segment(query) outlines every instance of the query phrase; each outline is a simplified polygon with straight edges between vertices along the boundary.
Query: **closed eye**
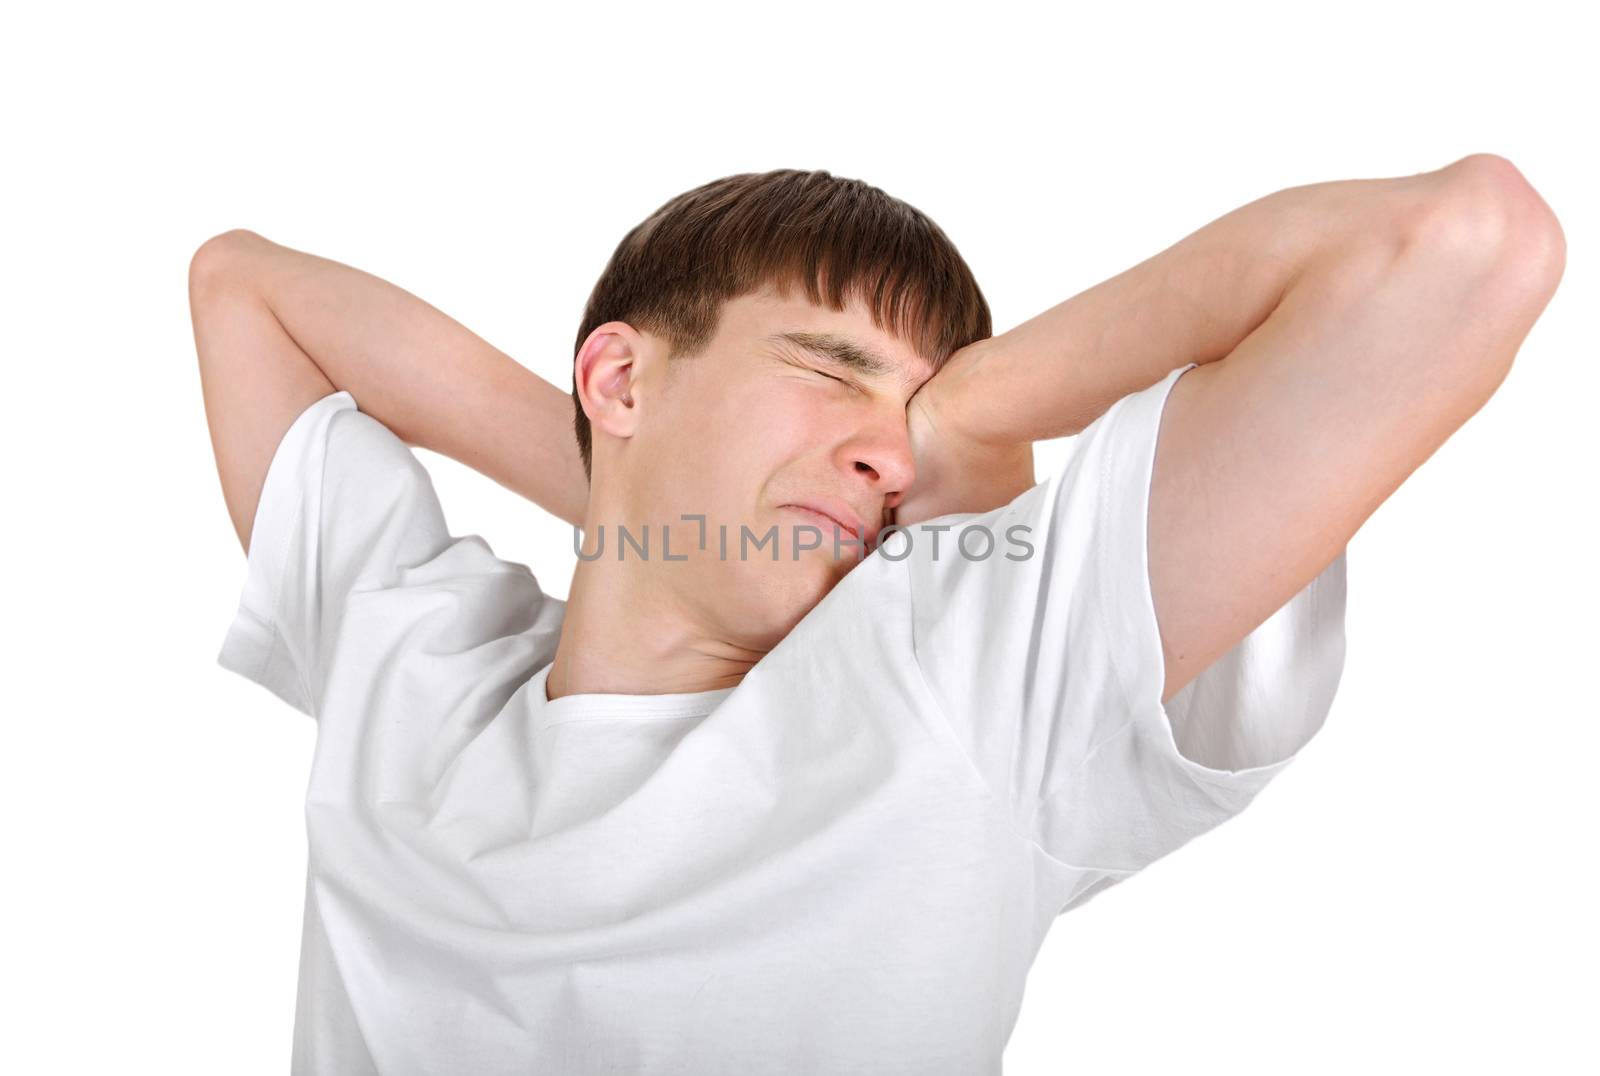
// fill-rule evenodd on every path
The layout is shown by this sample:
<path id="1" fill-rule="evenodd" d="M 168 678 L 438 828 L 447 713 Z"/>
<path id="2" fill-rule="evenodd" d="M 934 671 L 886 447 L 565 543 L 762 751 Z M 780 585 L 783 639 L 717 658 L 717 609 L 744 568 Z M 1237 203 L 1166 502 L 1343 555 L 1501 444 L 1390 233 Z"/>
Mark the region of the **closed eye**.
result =
<path id="1" fill-rule="evenodd" d="M 853 393 L 858 393 L 862 391 L 855 383 L 845 378 L 834 375 L 809 365 L 803 367 L 810 372 L 814 373 L 843 385 Z"/>
<path id="2" fill-rule="evenodd" d="M 854 382 L 823 370 L 819 370 L 808 363 L 793 363 L 808 373 L 813 373 L 821 378 L 826 378 L 830 381 L 837 381 L 852 392 L 859 392 L 859 388 Z"/>
<path id="3" fill-rule="evenodd" d="M 844 385 L 853 392 L 858 392 L 862 391 L 858 385 L 851 380 L 828 373 L 816 367 L 813 363 L 802 361 L 796 357 L 783 356 L 783 361 L 789 365 L 802 370 L 828 379 Z"/>

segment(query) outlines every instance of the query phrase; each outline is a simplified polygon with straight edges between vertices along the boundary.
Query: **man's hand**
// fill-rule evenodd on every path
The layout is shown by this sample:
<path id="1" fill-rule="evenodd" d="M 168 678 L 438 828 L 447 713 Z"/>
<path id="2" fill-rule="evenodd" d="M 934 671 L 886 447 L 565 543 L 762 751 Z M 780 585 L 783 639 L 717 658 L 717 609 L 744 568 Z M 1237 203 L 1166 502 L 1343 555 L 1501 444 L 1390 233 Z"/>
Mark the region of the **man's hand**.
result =
<path id="1" fill-rule="evenodd" d="M 1031 441 L 983 443 L 965 434 L 959 421 L 960 408 L 952 406 L 955 392 L 975 391 L 980 381 L 971 376 L 980 361 L 981 345 L 987 341 L 980 341 L 954 353 L 943 368 L 913 395 L 906 409 L 917 476 L 906 496 L 892 512 L 889 522 L 905 527 L 951 513 L 985 512 L 1007 504 L 1035 484 Z"/>

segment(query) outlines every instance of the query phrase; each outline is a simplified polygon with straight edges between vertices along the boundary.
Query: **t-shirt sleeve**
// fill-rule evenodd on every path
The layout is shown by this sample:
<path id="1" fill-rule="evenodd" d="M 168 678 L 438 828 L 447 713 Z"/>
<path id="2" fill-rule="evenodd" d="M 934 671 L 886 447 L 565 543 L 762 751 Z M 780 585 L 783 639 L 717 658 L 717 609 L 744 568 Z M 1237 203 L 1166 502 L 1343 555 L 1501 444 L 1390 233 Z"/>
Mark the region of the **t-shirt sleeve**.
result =
<path id="1" fill-rule="evenodd" d="M 311 404 L 287 429 L 270 463 L 254 518 L 241 600 L 217 658 L 219 664 L 264 686 L 300 712 L 317 717 L 332 662 L 358 660 L 364 640 L 339 640 L 337 630 L 352 596 L 361 591 L 407 588 L 416 600 L 385 604 L 385 631 L 393 637 L 403 636 L 407 626 L 392 621 L 448 608 L 457 614 L 451 634 L 465 636 L 479 626 L 462 627 L 468 616 L 483 620 L 509 621 L 508 606 L 537 603 L 541 592 L 527 567 L 499 559 L 479 535 L 451 536 L 428 472 L 409 447 L 377 419 L 360 411 L 349 391 L 337 391 Z M 464 648 L 473 639 L 454 640 Z"/>
<path id="2" fill-rule="evenodd" d="M 935 556 L 928 538 L 914 526 L 906 534 L 916 663 L 951 729 L 1019 834 L 1060 862 L 1097 874 L 1091 893 L 1133 873 L 1242 810 L 1323 725 L 1344 664 L 1345 551 L 1271 616 L 1163 705 L 1164 661 L 1149 581 L 1146 539 L 1150 483 L 1161 416 L 1169 391 L 1192 363 L 1118 401 L 1078 435 L 1065 468 L 992 513 L 946 516 L 928 523 L 950 525 Z M 968 534 L 964 552 L 953 540 L 976 524 L 994 536 L 992 554 L 983 534 Z"/>

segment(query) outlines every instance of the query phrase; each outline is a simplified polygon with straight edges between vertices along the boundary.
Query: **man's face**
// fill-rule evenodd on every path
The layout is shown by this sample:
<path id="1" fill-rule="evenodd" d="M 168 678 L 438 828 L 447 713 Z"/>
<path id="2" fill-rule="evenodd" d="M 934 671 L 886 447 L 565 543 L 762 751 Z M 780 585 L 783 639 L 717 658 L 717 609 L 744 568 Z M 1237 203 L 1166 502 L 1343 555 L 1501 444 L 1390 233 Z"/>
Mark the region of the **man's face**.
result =
<path id="1" fill-rule="evenodd" d="M 769 650 L 874 547 L 872 540 L 915 477 L 905 407 L 934 369 L 904 342 L 875 327 L 865 308 L 853 305 L 842 312 L 811 304 L 801 292 L 785 298 L 768 290 L 725 303 L 712 344 L 700 355 L 655 366 L 642 394 L 637 429 L 610 453 L 625 483 L 622 499 L 630 519 L 649 525 L 650 555 L 646 570 L 705 626 L 738 646 Z M 836 556 L 833 521 L 805 510 L 803 504 L 844 517 Z M 616 558 L 615 525 L 607 527 L 605 557 Z M 670 531 L 671 554 L 686 561 L 664 561 L 659 540 Z M 850 545 L 857 522 L 866 530 L 867 548 Z M 664 355 L 664 343 L 645 334 L 645 341 Z M 831 358 L 806 346 L 807 341 L 835 352 Z M 705 515 L 704 523 L 681 519 L 682 515 Z M 637 560 L 637 550 L 629 545 L 623 556 Z"/>

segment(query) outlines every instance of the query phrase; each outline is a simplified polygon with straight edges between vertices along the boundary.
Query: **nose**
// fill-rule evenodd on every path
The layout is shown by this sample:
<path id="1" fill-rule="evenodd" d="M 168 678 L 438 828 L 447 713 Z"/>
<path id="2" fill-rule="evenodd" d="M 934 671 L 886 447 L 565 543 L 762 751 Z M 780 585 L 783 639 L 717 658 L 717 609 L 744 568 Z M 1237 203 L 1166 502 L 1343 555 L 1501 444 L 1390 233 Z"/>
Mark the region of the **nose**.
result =
<path id="1" fill-rule="evenodd" d="M 905 413 L 901 411 L 898 416 L 892 415 L 841 448 L 846 457 L 840 462 L 846 464 L 856 482 L 868 498 L 883 498 L 884 508 L 894 508 L 904 497 L 915 478 L 915 466 Z"/>

